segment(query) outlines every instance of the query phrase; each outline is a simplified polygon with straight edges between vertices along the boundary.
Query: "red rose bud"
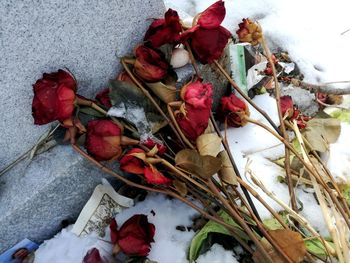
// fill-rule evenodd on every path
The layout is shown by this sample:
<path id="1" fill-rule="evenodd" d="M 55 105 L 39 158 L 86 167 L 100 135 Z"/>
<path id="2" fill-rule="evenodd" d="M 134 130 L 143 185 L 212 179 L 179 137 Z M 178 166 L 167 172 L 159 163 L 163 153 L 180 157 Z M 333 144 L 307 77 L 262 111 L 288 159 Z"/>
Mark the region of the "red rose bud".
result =
<path id="1" fill-rule="evenodd" d="M 95 97 L 98 102 L 107 108 L 111 108 L 112 106 L 111 101 L 109 96 L 109 92 L 110 92 L 109 88 L 106 88 L 104 89 L 97 94 L 96 97 Z"/>
<path id="2" fill-rule="evenodd" d="M 181 26 L 178 14 L 175 10 L 169 9 L 165 14 L 165 19 L 158 19 L 154 20 L 145 34 L 144 41 L 148 41 L 151 47 L 157 48 L 165 44 L 170 43 L 177 43 L 179 40 L 179 34 L 182 30 L 182 26 Z"/>
<path id="3" fill-rule="evenodd" d="M 134 174 L 143 174 L 144 172 L 144 163 L 138 158 L 132 155 L 132 154 L 137 153 L 145 153 L 145 151 L 141 149 L 137 148 L 134 148 L 129 151 L 121 158 L 119 162 L 120 164 L 120 169 L 123 171 Z"/>
<path id="4" fill-rule="evenodd" d="M 139 214 L 133 216 L 129 219 L 123 224 L 118 232 L 118 239 L 117 243 L 124 254 L 128 255 L 141 256 L 146 256 L 149 254 L 151 246 L 150 242 L 154 242 L 155 227 L 153 224 L 149 223 L 146 215 Z"/>
<path id="5" fill-rule="evenodd" d="M 134 64 L 134 70 L 137 75 L 142 79 L 147 82 L 158 82 L 166 76 L 169 66 L 162 54 L 160 52 L 144 46 L 138 46 L 135 51 L 136 60 Z"/>
<path id="6" fill-rule="evenodd" d="M 280 97 L 280 105 L 283 118 L 292 118 L 295 113 L 294 108 L 294 104 L 292 98 L 289 96 L 284 96 Z"/>
<path id="7" fill-rule="evenodd" d="M 150 165 L 149 168 L 147 165 L 144 169 L 144 175 L 148 184 L 161 185 L 167 185 L 171 184 L 172 180 L 164 176 L 161 172 L 157 170 L 154 166 Z"/>
<path id="8" fill-rule="evenodd" d="M 218 113 L 219 117 L 222 121 L 227 121 L 228 126 L 235 127 L 239 127 L 243 126 L 247 124 L 245 117 L 249 117 L 250 115 L 249 109 L 246 103 L 236 96 L 236 95 L 232 94 L 230 96 L 224 97 L 221 98 L 220 105 Z"/>
<path id="9" fill-rule="evenodd" d="M 34 123 L 40 125 L 46 124 L 57 120 L 62 122 L 73 114 L 76 95 L 76 90 L 77 86 L 74 77 L 69 73 L 61 69 L 57 72 L 49 73 L 50 74 L 44 73 L 42 78 L 36 81 L 36 82 L 33 86 L 34 96 L 32 104 L 32 114 L 34 118 Z"/>
<path id="10" fill-rule="evenodd" d="M 156 145 L 158 150 L 157 154 L 161 155 L 165 153 L 167 151 L 167 147 L 159 140 L 155 138 L 147 138 L 146 140 L 142 142 L 142 144 L 151 150 L 152 149 L 153 149 Z"/>
<path id="11" fill-rule="evenodd" d="M 110 230 L 111 242 L 114 244 L 116 244 L 118 239 L 118 235 L 117 224 L 116 220 L 113 218 L 110 223 L 110 227 L 109 225 Z"/>
<path id="12" fill-rule="evenodd" d="M 120 127 L 116 124 L 109 120 L 93 120 L 88 122 L 86 140 L 86 148 L 89 154 L 99 161 L 109 160 L 119 157 L 122 151 L 122 149 L 120 145 L 121 141 L 121 131 Z"/>
<path id="13" fill-rule="evenodd" d="M 83 259 L 83 263 L 104 263 L 104 262 L 101 257 L 98 249 L 94 248 L 92 248 L 92 249 L 88 251 L 86 255 L 85 255 Z"/>
<path id="14" fill-rule="evenodd" d="M 206 108 L 202 109 L 203 108 L 197 108 L 189 104 L 185 104 L 185 112 L 180 111 L 176 113 L 176 120 L 182 131 L 186 137 L 192 141 L 196 141 L 197 137 L 204 133 L 204 132 L 208 126 L 208 124 L 210 116 L 211 107 Z"/>
<path id="15" fill-rule="evenodd" d="M 259 44 L 262 40 L 262 30 L 259 24 L 256 23 L 247 18 L 248 19 L 242 19 L 243 22 L 239 24 L 239 28 L 236 32 L 241 43 L 242 42 L 247 42 L 253 45 L 253 46 Z"/>
<path id="16" fill-rule="evenodd" d="M 231 35 L 229 31 L 220 25 L 225 15 L 225 11 L 224 2 L 218 1 L 211 6 L 202 13 L 199 18 L 196 25 L 190 29 L 186 31 L 180 36 L 181 42 L 183 42 L 189 39 L 189 42 L 194 55 L 199 61 L 203 64 L 211 63 L 222 55 L 223 51 L 226 46 Z"/>
<path id="17" fill-rule="evenodd" d="M 213 99 L 212 100 L 213 92 L 213 87 L 211 83 L 202 83 L 201 81 L 197 80 L 196 82 L 185 85 L 181 90 L 180 97 L 181 95 L 182 100 L 186 102 L 186 104 L 189 104 L 195 108 L 210 108 L 211 110 Z"/>
<path id="18" fill-rule="evenodd" d="M 197 23 L 200 27 L 207 29 L 211 29 L 218 28 L 224 19 L 226 14 L 226 10 L 224 4 L 225 3 L 221 0 L 215 3 L 202 12 L 199 17 Z"/>

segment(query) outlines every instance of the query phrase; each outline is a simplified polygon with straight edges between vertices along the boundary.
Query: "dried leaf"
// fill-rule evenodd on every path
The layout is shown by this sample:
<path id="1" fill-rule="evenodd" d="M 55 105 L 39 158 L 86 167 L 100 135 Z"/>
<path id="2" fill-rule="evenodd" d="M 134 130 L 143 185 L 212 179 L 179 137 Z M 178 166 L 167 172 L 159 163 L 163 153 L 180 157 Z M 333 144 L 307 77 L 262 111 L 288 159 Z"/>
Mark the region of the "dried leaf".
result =
<path id="1" fill-rule="evenodd" d="M 222 165 L 221 160 L 215 157 L 206 155 L 202 157 L 196 150 L 185 149 L 177 153 L 175 160 L 176 165 L 186 170 L 191 173 L 199 176 L 205 179 L 209 179 L 213 175 L 219 171 Z"/>
<path id="2" fill-rule="evenodd" d="M 273 230 L 267 231 L 270 235 L 290 259 L 293 262 L 297 263 L 302 262 L 305 256 L 307 251 L 302 236 L 297 232 L 287 229 L 276 229 L 278 230 Z M 262 244 L 265 248 L 272 259 L 274 263 L 282 263 L 287 262 L 280 257 L 278 253 L 266 239 L 262 239 Z M 256 251 L 253 256 L 254 262 L 264 262 L 264 259 L 261 254 L 260 251 Z"/>
<path id="3" fill-rule="evenodd" d="M 235 172 L 226 150 L 219 152 L 218 158 L 220 158 L 222 162 L 222 167 L 219 171 L 218 174 L 221 179 L 222 180 L 226 183 L 228 184 L 237 186 L 238 184 L 237 180 L 237 176 Z"/>
<path id="4" fill-rule="evenodd" d="M 151 89 L 153 93 L 159 97 L 163 102 L 168 103 L 175 101 L 176 101 L 176 88 L 175 86 L 167 85 L 161 82 L 157 82 L 153 83 L 146 83 L 147 86 Z"/>
<path id="5" fill-rule="evenodd" d="M 197 148 L 201 156 L 207 155 L 211 155 L 210 156 L 216 157 L 220 151 L 221 147 L 221 139 L 217 134 L 213 133 L 208 133 L 210 134 L 203 134 L 198 137 L 196 141 Z"/>
<path id="6" fill-rule="evenodd" d="M 174 186 L 177 192 L 181 194 L 180 195 L 184 197 L 186 196 L 188 191 L 187 188 L 186 184 L 185 183 L 178 180 L 174 180 L 173 183 Z"/>
<path id="7" fill-rule="evenodd" d="M 341 128 L 339 120 L 332 118 L 314 118 L 307 122 L 308 124 L 303 133 L 306 138 L 309 142 L 314 150 L 321 152 L 327 152 L 329 149 L 329 144 L 336 142 L 340 134 Z"/>

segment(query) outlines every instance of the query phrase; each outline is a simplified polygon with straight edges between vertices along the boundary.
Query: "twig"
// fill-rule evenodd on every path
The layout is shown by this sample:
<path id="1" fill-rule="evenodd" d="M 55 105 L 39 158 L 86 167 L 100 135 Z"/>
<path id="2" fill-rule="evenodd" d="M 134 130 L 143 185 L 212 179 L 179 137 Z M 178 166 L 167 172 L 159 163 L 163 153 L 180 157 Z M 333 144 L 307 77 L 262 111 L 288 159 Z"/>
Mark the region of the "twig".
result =
<path id="1" fill-rule="evenodd" d="M 319 92 L 321 93 L 339 95 L 343 95 L 350 94 L 350 85 L 349 87 L 341 88 L 337 88 L 331 87 L 330 88 L 329 83 L 317 84 L 312 84 L 301 81 L 297 79 L 292 78 L 291 81 L 291 83 L 295 86 L 308 90 L 313 93 Z M 336 82 L 339 83 L 347 83 L 345 82 Z"/>
<path id="2" fill-rule="evenodd" d="M 320 100 L 316 98 L 316 101 L 321 105 L 327 107 L 332 107 L 337 108 L 343 110 L 349 110 L 349 108 L 344 107 L 337 105 L 333 105 L 325 103 Z"/>
<path id="3" fill-rule="evenodd" d="M 265 118 L 271 125 L 280 135 L 281 133 L 276 125 L 272 120 L 268 114 L 263 110 L 252 100 L 246 95 L 232 79 L 222 66 L 216 61 L 214 61 L 215 64 L 236 91 L 253 107 L 262 115 L 265 117 Z"/>
<path id="4" fill-rule="evenodd" d="M 264 36 L 262 36 L 262 44 L 263 48 L 271 66 L 274 80 L 275 88 L 275 95 L 278 112 L 279 119 L 280 123 L 280 128 L 283 138 L 287 141 L 289 141 L 289 137 L 286 131 L 286 130 L 283 117 L 281 108 L 280 91 L 279 83 L 277 78 L 275 65 L 273 63 L 270 50 L 267 45 Z M 285 159 L 284 163 L 285 167 L 287 183 L 292 208 L 296 213 L 298 210 L 292 179 L 290 165 L 290 154 L 289 150 L 286 146 L 285 149 Z"/>

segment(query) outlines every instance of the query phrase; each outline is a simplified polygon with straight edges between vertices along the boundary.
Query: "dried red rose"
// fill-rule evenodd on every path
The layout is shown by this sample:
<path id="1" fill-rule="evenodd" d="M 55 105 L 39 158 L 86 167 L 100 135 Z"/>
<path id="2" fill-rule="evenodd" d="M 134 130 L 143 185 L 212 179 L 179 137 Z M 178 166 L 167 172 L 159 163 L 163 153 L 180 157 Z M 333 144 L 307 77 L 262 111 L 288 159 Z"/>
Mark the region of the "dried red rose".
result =
<path id="1" fill-rule="evenodd" d="M 180 37 L 182 42 L 188 40 L 194 55 L 199 61 L 203 64 L 211 63 L 222 55 L 223 51 L 227 44 L 231 34 L 228 30 L 220 25 L 223 20 L 225 16 L 225 12 L 224 2 L 220 0 L 212 5 L 204 11 L 203 11 L 199 17 L 196 25 L 190 29 L 185 31 Z"/>
<path id="2" fill-rule="evenodd" d="M 239 127 L 243 126 L 247 124 L 247 121 L 245 117 L 249 117 L 250 115 L 249 109 L 247 104 L 235 95 L 231 94 L 230 96 L 224 97 L 221 98 L 219 109 L 218 116 L 222 121 L 227 121 L 228 126 L 235 127 Z"/>
<path id="3" fill-rule="evenodd" d="M 141 149 L 137 148 L 134 148 L 129 151 L 121 158 L 119 162 L 120 164 L 120 168 L 121 170 L 129 173 L 138 174 L 143 174 L 144 172 L 144 166 L 145 166 L 142 160 L 132 155 L 132 154 L 139 153 L 145 153 L 145 151 Z"/>
<path id="4" fill-rule="evenodd" d="M 197 108 L 189 104 L 185 104 L 184 108 L 185 112 L 180 111 L 176 113 L 176 120 L 182 131 L 186 137 L 192 141 L 195 141 L 205 130 L 208 126 L 210 116 L 211 106 L 207 108 L 201 109 L 202 108 Z"/>
<path id="5" fill-rule="evenodd" d="M 34 118 L 34 123 L 38 125 L 46 124 L 56 120 L 62 122 L 73 114 L 77 86 L 74 77 L 69 73 L 61 69 L 56 72 L 50 73 L 44 73 L 42 78 L 36 81 L 36 82 L 33 86 L 34 96 L 32 104 L 32 114 Z"/>
<path id="6" fill-rule="evenodd" d="M 195 108 L 211 108 L 212 102 L 213 102 L 212 98 L 213 94 L 213 87 L 211 83 L 202 83 L 201 81 L 197 80 L 196 82 L 190 83 L 184 86 L 181 90 L 180 97 L 181 95 L 182 100 L 186 102 L 186 104 L 189 104 Z"/>
<path id="7" fill-rule="evenodd" d="M 259 24 L 256 23 L 247 18 L 241 20 L 244 21 L 239 24 L 239 28 L 236 32 L 241 43 L 242 42 L 247 42 L 253 45 L 253 46 L 259 44 L 262 40 L 262 30 Z"/>
<path id="8" fill-rule="evenodd" d="M 85 146 L 89 154 L 99 161 L 114 159 L 119 157 L 122 151 L 122 149 L 120 145 L 121 141 L 121 135 L 122 131 L 118 125 L 109 120 L 93 120 L 88 122 L 86 140 Z"/>
<path id="9" fill-rule="evenodd" d="M 175 10 L 169 9 L 165 14 L 165 19 L 158 19 L 154 20 L 145 34 L 144 41 L 147 41 L 150 46 L 157 48 L 165 44 L 170 43 L 177 43 L 179 40 L 179 34 L 182 30 L 182 26 L 181 26 L 178 14 Z"/>
<path id="10" fill-rule="evenodd" d="M 169 65 L 163 56 L 161 52 L 141 45 L 141 46 L 137 47 L 135 51 L 136 60 L 134 64 L 134 70 L 137 75 L 142 79 L 147 82 L 155 82 L 159 81 L 165 77 L 168 71 Z"/>
<path id="11" fill-rule="evenodd" d="M 137 214 L 128 219 L 121 227 L 118 233 L 117 239 L 117 243 L 123 253 L 127 255 L 142 256 L 146 256 L 149 254 L 151 246 L 150 242 L 154 242 L 155 226 L 148 222 L 147 216 L 142 214 Z"/>
<path id="12" fill-rule="evenodd" d="M 294 112 L 294 104 L 292 98 L 289 96 L 283 96 L 281 97 L 280 98 L 280 104 L 282 115 L 285 118 L 292 118 L 295 113 Z"/>
<path id="13" fill-rule="evenodd" d="M 160 141 L 155 138 L 147 138 L 146 140 L 142 142 L 143 145 L 150 149 L 153 149 L 156 145 L 158 150 L 157 154 L 161 155 L 165 153 L 167 151 L 167 147 Z"/>
<path id="14" fill-rule="evenodd" d="M 107 108 L 113 107 L 112 106 L 111 101 L 109 96 L 110 90 L 109 88 L 106 88 L 104 89 L 97 94 L 95 98 L 96 98 L 97 101 Z"/>
<path id="15" fill-rule="evenodd" d="M 104 263 L 104 261 L 101 257 L 98 249 L 94 248 L 91 248 L 84 257 L 83 259 L 83 263 Z"/>
<path id="16" fill-rule="evenodd" d="M 151 164 L 150 166 L 146 166 L 144 169 L 144 175 L 146 179 L 147 183 L 157 185 L 169 185 L 172 181 L 172 180 L 166 177 L 158 170 L 153 166 Z"/>
<path id="17" fill-rule="evenodd" d="M 265 74 L 270 76 L 274 74 L 273 73 L 272 67 L 269 61 L 266 65 L 266 67 L 264 71 L 264 75 Z M 272 54 L 271 59 L 275 66 L 278 62 L 278 61 L 274 55 L 273 56 Z"/>

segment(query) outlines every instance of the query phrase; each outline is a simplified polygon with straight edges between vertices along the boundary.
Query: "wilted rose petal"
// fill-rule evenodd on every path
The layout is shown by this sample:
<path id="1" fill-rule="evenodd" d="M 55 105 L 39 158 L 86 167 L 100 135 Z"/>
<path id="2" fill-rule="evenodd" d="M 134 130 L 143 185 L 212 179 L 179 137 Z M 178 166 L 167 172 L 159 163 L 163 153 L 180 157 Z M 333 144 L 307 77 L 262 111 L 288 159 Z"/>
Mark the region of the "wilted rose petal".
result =
<path id="1" fill-rule="evenodd" d="M 108 160 L 119 157 L 122 151 L 120 144 L 121 140 L 121 135 L 122 131 L 118 125 L 109 120 L 93 120 L 88 122 L 86 140 L 85 146 L 89 154 L 99 161 Z"/>
<path id="2" fill-rule="evenodd" d="M 200 14 L 200 16 L 197 22 L 197 24 L 206 29 L 213 29 L 219 27 L 222 22 L 224 19 L 226 14 L 226 10 L 224 4 L 225 3 L 221 0 L 213 4 Z"/>
<path id="3" fill-rule="evenodd" d="M 132 155 L 132 154 L 137 153 L 145 153 L 145 151 L 141 149 L 137 148 L 134 148 L 129 151 L 121 158 L 119 162 L 120 164 L 120 169 L 123 171 L 134 174 L 143 174 L 144 170 L 144 163 L 138 158 Z"/>
<path id="4" fill-rule="evenodd" d="M 144 256 L 148 256 L 151 246 L 150 242 L 154 242 L 155 226 L 148 222 L 147 216 L 142 214 L 138 214 L 133 216 L 129 219 L 123 224 L 118 232 L 118 240 L 117 242 L 121 250 L 127 255 Z"/>
<path id="5" fill-rule="evenodd" d="M 135 51 L 136 60 L 134 64 L 134 70 L 137 75 L 142 79 L 147 82 L 155 82 L 159 81 L 165 77 L 168 71 L 169 65 L 165 59 L 160 51 L 157 51 L 148 47 L 140 45 L 142 46 L 137 47 Z"/>
<path id="6" fill-rule="evenodd" d="M 182 30 L 178 14 L 175 10 L 169 9 L 165 14 L 165 19 L 158 19 L 154 20 L 145 34 L 144 41 L 147 41 L 150 46 L 157 48 L 165 44 L 171 43 L 175 43 L 179 41 L 179 34 Z"/>
<path id="7" fill-rule="evenodd" d="M 246 125 L 247 121 L 246 121 L 245 117 L 249 117 L 250 114 L 249 109 L 247 104 L 235 95 L 231 94 L 230 96 L 224 97 L 221 98 L 220 105 L 218 113 L 218 116 L 221 121 L 227 121 L 227 124 L 232 127 L 238 127 Z"/>
<path id="8" fill-rule="evenodd" d="M 104 263 L 104 262 L 101 257 L 98 249 L 94 248 L 92 248 L 92 249 L 88 251 L 86 255 L 85 255 L 83 259 L 83 263 Z"/>
<path id="9" fill-rule="evenodd" d="M 172 180 L 166 177 L 159 171 L 154 167 L 152 166 L 146 166 L 144 169 L 144 175 L 146 179 L 147 183 L 151 184 L 160 185 L 169 185 L 172 181 Z"/>
<path id="10" fill-rule="evenodd" d="M 33 86 L 34 96 L 32 104 L 32 114 L 34 118 L 34 124 L 41 125 L 49 123 L 56 120 L 62 122 L 66 119 L 72 116 L 74 109 L 74 104 L 76 96 L 76 90 L 77 86 L 74 77 L 69 73 L 61 69 L 57 72 L 49 73 L 50 74 L 44 73 L 42 78 L 36 81 L 36 82 Z"/>
<path id="11" fill-rule="evenodd" d="M 187 103 L 185 104 L 189 104 L 195 108 L 211 108 L 213 100 L 212 101 L 213 91 L 213 87 L 211 83 L 202 83 L 201 81 L 197 80 L 196 82 L 190 83 L 186 85 L 181 89 L 181 95 L 180 93 L 181 99 Z"/>
<path id="12" fill-rule="evenodd" d="M 280 98 L 280 104 L 282 115 L 283 117 L 287 116 L 285 117 L 291 118 L 293 116 L 294 112 L 294 104 L 292 98 L 289 96 L 283 96 L 281 97 Z"/>
<path id="13" fill-rule="evenodd" d="M 146 140 L 142 142 L 142 144 L 150 149 L 153 149 L 156 145 L 158 150 L 157 154 L 161 155 L 165 153 L 167 151 L 167 147 L 160 141 L 155 138 L 147 138 Z"/>
<path id="14" fill-rule="evenodd" d="M 109 227 L 110 229 L 110 233 L 111 241 L 113 244 L 117 243 L 118 237 L 117 223 L 115 219 L 113 218 L 110 223 Z"/>

